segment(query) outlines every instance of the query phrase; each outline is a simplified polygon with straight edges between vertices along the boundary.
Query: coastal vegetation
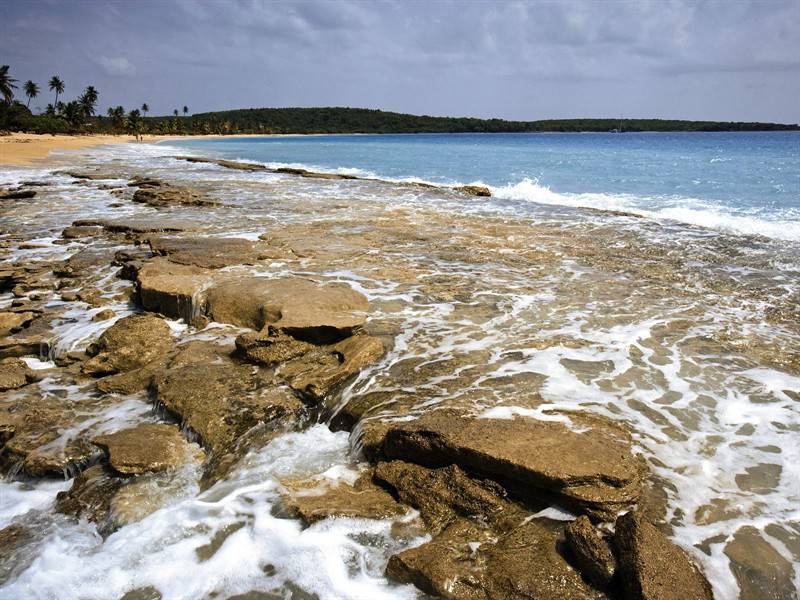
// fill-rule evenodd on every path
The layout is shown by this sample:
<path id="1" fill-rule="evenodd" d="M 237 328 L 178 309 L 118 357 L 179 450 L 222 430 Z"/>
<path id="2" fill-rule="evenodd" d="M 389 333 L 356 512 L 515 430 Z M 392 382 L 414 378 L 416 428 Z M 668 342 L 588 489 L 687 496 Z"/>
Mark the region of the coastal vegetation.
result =
<path id="1" fill-rule="evenodd" d="M 37 133 L 107 133 L 184 135 L 207 134 L 290 134 L 405 133 L 515 133 L 628 131 L 633 132 L 689 132 L 787 130 L 800 130 L 800 125 L 756 122 L 694 121 L 687 120 L 592 118 L 515 121 L 466 117 L 443 117 L 398 113 L 372 109 L 337 107 L 256 108 L 189 114 L 188 106 L 173 110 L 171 116 L 148 116 L 151 107 L 145 102 L 140 108 L 127 111 L 121 106 L 109 108 L 105 116 L 95 114 L 99 94 L 93 86 L 88 86 L 76 100 L 65 103 L 58 101 L 67 89 L 64 82 L 57 74 L 48 81 L 49 90 L 55 93 L 54 101 L 40 114 L 34 114 L 29 110 L 30 100 L 39 95 L 39 86 L 29 79 L 22 87 L 29 100 L 26 104 L 13 100 L 17 81 L 10 76 L 8 64 L 0 68 L 0 92 L 5 100 L 0 106 L 0 131 L 23 131 Z"/>

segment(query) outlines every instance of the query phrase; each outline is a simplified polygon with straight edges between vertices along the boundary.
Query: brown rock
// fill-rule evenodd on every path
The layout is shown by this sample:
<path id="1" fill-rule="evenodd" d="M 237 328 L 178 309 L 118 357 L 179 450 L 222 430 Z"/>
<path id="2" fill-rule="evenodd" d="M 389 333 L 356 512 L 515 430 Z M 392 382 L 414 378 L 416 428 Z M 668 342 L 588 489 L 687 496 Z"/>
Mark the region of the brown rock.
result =
<path id="1" fill-rule="evenodd" d="M 5 336 L 19 331 L 28 325 L 38 315 L 33 312 L 14 312 L 4 311 L 0 313 L 0 336 Z"/>
<path id="2" fill-rule="evenodd" d="M 407 510 L 395 500 L 388 492 L 372 483 L 371 472 L 367 472 L 356 480 L 353 485 L 341 482 L 334 482 L 328 485 L 318 480 L 298 482 L 284 482 L 283 502 L 291 514 L 300 518 L 308 525 L 327 518 L 338 517 L 381 519 L 404 514 Z"/>
<path id="3" fill-rule="evenodd" d="M 33 382 L 36 378 L 35 374 L 27 365 L 24 361 L 18 358 L 9 358 L 0 360 L 0 392 L 19 388 Z"/>
<path id="4" fill-rule="evenodd" d="M 201 452 L 195 444 L 190 444 L 175 426 L 164 424 L 143 424 L 133 428 L 121 430 L 111 434 L 95 437 L 93 442 L 108 452 L 109 464 L 117 471 L 126 475 L 161 471 L 180 466 L 190 461 L 195 461 Z"/>
<path id="5" fill-rule="evenodd" d="M 614 541 L 619 566 L 618 570 L 627 600 L 664 600 L 678 598 L 689 600 L 709 600 L 713 598 L 711 588 L 701 570 L 696 566 L 683 549 L 671 542 L 668 538 L 636 512 L 630 512 L 617 519 Z"/>
<path id="6" fill-rule="evenodd" d="M 151 238 L 149 241 L 151 249 L 157 255 L 165 256 L 172 262 L 184 265 L 191 265 L 211 269 L 218 269 L 232 265 L 245 264 L 253 264 L 264 256 L 264 245 L 241 238 L 218 238 L 205 237 L 201 238 Z"/>
<path id="7" fill-rule="evenodd" d="M 557 524 L 547 525 L 537 518 L 499 537 L 491 530 L 465 520 L 456 521 L 430 542 L 392 556 L 387 567 L 387 575 L 402 583 L 411 583 L 427 593 L 454 600 L 571 599 L 596 599 L 605 597 L 588 586 L 557 551 L 561 538 L 561 526 Z"/>
<path id="8" fill-rule="evenodd" d="M 249 362 L 269 366 L 284 362 L 298 357 L 316 348 L 315 345 L 298 340 L 286 334 L 266 331 L 242 334 L 235 339 L 237 350 L 242 357 Z"/>
<path id="9" fill-rule="evenodd" d="M 57 266 L 52 270 L 56 276 L 64 278 L 76 278 L 84 276 L 91 271 L 103 266 L 110 264 L 112 257 L 111 252 L 107 250 L 90 248 L 86 248 L 73 255 L 59 266 Z"/>
<path id="10" fill-rule="evenodd" d="M 799 597 L 794 581 L 794 570 L 792 564 L 771 546 L 754 527 L 747 526 L 739 529 L 734 535 L 732 540 L 725 546 L 724 553 L 730 560 L 731 569 L 739 585 L 741 600 L 795 600 Z"/>
<path id="11" fill-rule="evenodd" d="M 281 330 L 298 339 L 318 343 L 328 343 L 339 340 L 350 335 L 364 324 L 369 306 L 367 299 L 347 285 L 338 283 L 320 284 L 307 279 L 295 278 L 270 279 L 253 277 L 223 282 L 209 288 L 206 293 L 208 314 L 213 320 L 259 330 L 270 324 L 275 330 Z"/>
<path id="12" fill-rule="evenodd" d="M 28 199 L 32 198 L 36 196 L 36 190 L 4 190 L 0 189 L 0 200 L 11 200 Z"/>
<path id="13" fill-rule="evenodd" d="M 481 197 L 491 197 L 491 192 L 488 187 L 483 186 L 471 185 L 466 185 L 453 188 L 455 191 L 463 193 L 469 195 Z"/>
<path id="14" fill-rule="evenodd" d="M 111 517 L 111 503 L 115 494 L 125 483 L 124 479 L 116 477 L 101 465 L 96 465 L 87 469 L 76 477 L 69 491 L 59 492 L 56 497 L 55 509 L 59 512 L 77 519 L 86 519 L 97 524 L 101 535 L 107 535 L 117 528 Z"/>
<path id="15" fill-rule="evenodd" d="M 134 202 L 141 203 L 156 207 L 168 206 L 177 204 L 181 205 L 200 206 L 217 206 L 218 203 L 208 199 L 202 194 L 199 191 L 183 187 L 141 187 L 134 194 L 132 198 Z"/>
<path id="16" fill-rule="evenodd" d="M 116 313 L 111 309 L 104 309 L 93 315 L 92 320 L 94 322 L 102 321 L 110 319 L 115 317 Z"/>
<path id="17" fill-rule="evenodd" d="M 317 401 L 321 400 L 337 389 L 364 368 L 372 364 L 382 357 L 385 351 L 382 342 L 377 338 L 364 334 L 356 334 L 332 345 L 324 346 L 282 365 L 279 370 L 279 375 L 285 379 L 290 387 L 305 397 Z"/>
<path id="18" fill-rule="evenodd" d="M 585 578 L 601 588 L 609 587 L 613 579 L 616 571 L 616 560 L 609 545 L 586 516 L 581 516 L 566 526 L 565 531 L 566 541 L 575 565 Z"/>
<path id="19" fill-rule="evenodd" d="M 494 482 L 473 480 L 455 465 L 436 469 L 430 469 L 402 461 L 380 462 L 374 470 L 374 479 L 393 490 L 401 501 L 419 510 L 423 520 L 430 531 L 436 534 L 461 517 L 472 517 L 485 522 L 498 524 L 501 528 L 518 523 L 522 519 L 520 510 L 505 498 L 505 491 Z"/>
<path id="20" fill-rule="evenodd" d="M 49 351 L 49 346 L 46 340 L 38 336 L 23 338 L 12 338 L 0 339 L 0 359 L 12 357 L 34 356 L 38 357 L 47 355 Z"/>
<path id="21" fill-rule="evenodd" d="M 66 228 L 62 232 L 62 237 L 66 239 L 75 239 L 100 235 L 102 231 L 101 227 L 91 226 L 87 226 L 81 227 L 71 226 Z"/>
<path id="22" fill-rule="evenodd" d="M 212 272 L 198 267 L 181 265 L 171 262 L 164 258 L 156 258 L 143 265 L 139 270 L 137 276 L 138 299 L 143 308 L 150 311 L 157 312 L 169 317 L 189 320 L 194 316 L 203 312 L 203 302 L 200 296 L 204 288 L 212 283 Z"/>
<path id="23" fill-rule="evenodd" d="M 113 233 L 136 234 L 174 232 L 179 232 L 197 228 L 194 224 L 182 221 L 178 221 L 165 219 L 158 219 L 143 217 L 131 217 L 133 218 L 115 219 L 82 219 L 73 222 L 72 227 L 102 227 L 107 231 Z"/>
<path id="24" fill-rule="evenodd" d="M 612 518 L 623 508 L 637 502 L 641 492 L 641 465 L 632 453 L 624 432 L 608 424 L 578 433 L 560 423 L 518 417 L 511 419 L 479 419 L 451 410 L 435 410 L 414 421 L 391 424 L 380 448 L 384 457 L 409 461 L 433 467 L 456 464 L 469 473 L 495 480 L 523 500 L 534 501 L 553 499 L 565 506 L 603 518 Z"/>
<path id="25" fill-rule="evenodd" d="M 81 367 L 82 372 L 96 376 L 127 372 L 141 367 L 172 350 L 174 346 L 174 341 L 167 323 L 157 316 L 150 314 L 135 314 L 121 319 L 103 333 L 96 344 L 89 349 L 94 356 Z"/>

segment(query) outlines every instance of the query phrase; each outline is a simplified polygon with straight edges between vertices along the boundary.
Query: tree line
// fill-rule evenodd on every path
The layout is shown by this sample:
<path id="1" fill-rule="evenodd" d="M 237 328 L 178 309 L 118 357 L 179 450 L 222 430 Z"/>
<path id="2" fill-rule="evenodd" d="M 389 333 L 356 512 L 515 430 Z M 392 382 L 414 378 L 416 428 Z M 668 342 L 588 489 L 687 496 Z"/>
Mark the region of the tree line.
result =
<path id="1" fill-rule="evenodd" d="M 333 107 L 311 108 L 265 108 L 230 110 L 189 115 L 188 107 L 173 110 L 173 115 L 148 117 L 149 107 L 146 103 L 137 108 L 127 110 L 122 106 L 110 107 L 105 116 L 95 114 L 99 92 L 89 85 L 77 99 L 65 103 L 58 100 L 65 93 L 65 83 L 56 75 L 48 81 L 48 89 L 56 95 L 41 115 L 33 115 L 29 110 L 30 101 L 41 93 L 39 86 L 30 80 L 21 86 L 28 100 L 26 105 L 14 100 L 17 81 L 10 77 L 8 65 L 0 66 L 0 93 L 5 101 L 0 104 L 0 130 L 30 131 L 41 133 L 128 133 L 137 137 L 144 133 L 172 135 L 193 134 L 283 134 L 288 133 L 331 134 L 354 133 L 492 133 L 587 132 L 627 131 L 631 132 L 799 130 L 800 126 L 796 124 L 646 119 L 568 119 L 525 121 L 511 121 L 496 119 L 422 116 L 368 109 Z"/>

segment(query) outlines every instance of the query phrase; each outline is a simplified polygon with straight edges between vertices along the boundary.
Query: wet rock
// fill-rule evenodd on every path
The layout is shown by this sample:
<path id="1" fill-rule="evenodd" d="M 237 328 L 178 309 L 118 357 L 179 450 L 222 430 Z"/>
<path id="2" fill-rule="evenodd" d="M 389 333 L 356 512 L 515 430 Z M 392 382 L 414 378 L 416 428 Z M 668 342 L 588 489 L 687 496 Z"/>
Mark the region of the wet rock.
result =
<path id="1" fill-rule="evenodd" d="M 402 583 L 411 583 L 427 593 L 454 600 L 513 599 L 594 599 L 605 597 L 587 585 L 580 576 L 557 551 L 561 539 L 561 526 L 554 523 L 547 525 L 541 519 L 531 521 L 499 537 L 491 530 L 465 520 L 456 521 L 430 542 L 390 557 L 386 572 L 389 577 Z"/>
<path id="2" fill-rule="evenodd" d="M 39 336 L 33 336 L 24 338 L 12 338 L 0 339 L 0 359 L 15 357 L 33 356 L 38 357 L 48 356 L 49 348 L 49 344 L 45 339 Z"/>
<path id="3" fill-rule="evenodd" d="M 354 335 L 332 345 L 323 346 L 300 357 L 282 365 L 279 370 L 279 375 L 286 380 L 289 386 L 305 397 L 315 401 L 322 400 L 366 367 L 374 363 L 384 355 L 384 347 L 379 339 L 362 333 Z"/>
<path id="4" fill-rule="evenodd" d="M 482 197 L 491 197 L 491 192 L 488 187 L 484 186 L 472 185 L 466 185 L 453 188 L 455 191 L 463 193 L 468 195 Z"/>
<path id="5" fill-rule="evenodd" d="M 30 528 L 17 523 L 13 523 L 0 530 L 0 585 L 9 580 L 19 569 L 18 564 L 23 548 L 35 540 L 36 536 L 34 531 Z"/>
<path id="6" fill-rule="evenodd" d="M 175 232 L 180 232 L 195 228 L 193 224 L 187 222 L 143 217 L 133 217 L 122 219 L 86 219 L 78 220 L 73 222 L 73 227 L 87 227 L 98 226 L 111 233 L 137 234 Z"/>
<path id="7" fill-rule="evenodd" d="M 216 472 L 224 471 L 223 466 L 234 461 L 248 449 L 249 436 L 256 436 L 263 443 L 278 433 L 293 429 L 303 422 L 307 415 L 306 407 L 291 391 L 262 376 L 258 369 L 232 361 L 225 349 L 214 344 L 196 342 L 184 345 L 166 370 L 155 376 L 153 386 L 156 398 L 164 407 L 181 418 L 184 424 L 197 434 L 204 445 L 212 450 L 216 462 L 211 468 Z M 230 455 L 229 459 L 221 459 L 226 454 Z"/>
<path id="8" fill-rule="evenodd" d="M 24 361 L 18 358 L 0 359 L 0 392 L 22 387 L 36 380 L 36 374 L 27 365 Z"/>
<path id="9" fill-rule="evenodd" d="M 178 467 L 190 461 L 197 461 L 198 453 L 203 454 L 195 444 L 190 444 L 175 426 L 164 424 L 143 424 L 133 428 L 121 430 L 111 434 L 96 437 L 92 441 L 107 452 L 110 466 L 118 472 L 127 475 L 161 471 Z"/>
<path id="10" fill-rule="evenodd" d="M 359 477 L 352 485 L 345 482 L 324 482 L 317 480 L 301 482 L 284 482 L 283 502 L 290 514 L 300 518 L 308 525 L 327 518 L 338 517 L 380 519 L 403 515 L 407 510 L 395 500 L 388 492 L 372 483 L 371 472 L 368 471 Z"/>
<path id="11" fill-rule="evenodd" d="M 711 600 L 713 596 L 710 586 L 700 569 L 696 566 L 683 549 L 673 543 L 655 527 L 636 512 L 630 512 L 617 519 L 614 541 L 619 566 L 618 571 L 626 599 L 637 600 L 664 600 L 677 598 Z"/>
<path id="12" fill-rule="evenodd" d="M 57 171 L 52 174 L 57 175 L 63 175 L 82 180 L 97 180 L 118 179 L 115 176 L 108 174 L 85 172 L 71 171 L 66 170 L 64 171 Z"/>
<path id="13" fill-rule="evenodd" d="M 169 184 L 165 182 L 156 178 L 148 177 L 134 176 L 127 185 L 130 187 L 161 187 Z"/>
<path id="14" fill-rule="evenodd" d="M 125 479 L 114 476 L 105 466 L 96 465 L 85 470 L 75 478 L 71 487 L 68 491 L 58 493 L 56 497 L 55 506 L 56 511 L 77 519 L 84 519 L 98 524 L 98 531 L 104 536 L 110 534 L 117 527 L 111 516 L 111 503 L 115 494 L 125 483 Z"/>
<path id="15" fill-rule="evenodd" d="M 515 525 L 523 519 L 520 510 L 505 498 L 505 490 L 493 482 L 472 479 L 455 465 L 436 469 L 430 469 L 402 461 L 381 462 L 375 467 L 374 479 L 395 492 L 400 501 L 419 510 L 422 518 L 429 530 L 434 533 L 440 532 L 452 523 L 463 517 L 471 517 L 497 525 L 502 528 Z"/>
<path id="16" fill-rule="evenodd" d="M 641 494 L 641 465 L 634 456 L 624 432 L 608 423 L 601 426 L 597 423 L 590 429 L 579 433 L 558 422 L 518 417 L 511 419 L 480 419 L 452 410 L 435 410 L 414 421 L 391 424 L 379 448 L 379 455 L 389 459 L 400 459 L 432 467 L 455 464 L 469 473 L 497 481 L 522 500 L 535 502 L 548 499 L 598 518 L 613 519 L 620 510 L 635 503 Z M 365 451 L 374 453 L 376 449 L 365 445 Z"/>
<path id="17" fill-rule="evenodd" d="M 93 237 L 101 234 L 103 230 L 100 227 L 90 226 L 79 227 L 72 226 L 65 228 L 62 232 L 62 237 L 66 239 L 76 239 L 88 237 Z"/>
<path id="18" fill-rule="evenodd" d="M 97 322 L 101 321 L 108 320 L 115 317 L 116 313 L 111 309 L 104 309 L 92 316 L 92 321 Z"/>
<path id="19" fill-rule="evenodd" d="M 581 516 L 566 526 L 565 531 L 566 542 L 575 565 L 586 579 L 602 589 L 610 586 L 616 571 L 616 560 L 609 545 L 586 516 Z"/>
<path id="20" fill-rule="evenodd" d="M 271 279 L 252 277 L 223 282 L 208 289 L 206 293 L 207 313 L 213 320 L 258 330 L 270 325 L 274 330 L 283 331 L 298 339 L 315 343 L 330 343 L 351 335 L 364 324 L 369 306 L 366 297 L 344 284 L 335 283 L 319 284 L 310 280 L 298 278 Z"/>
<path id="21" fill-rule="evenodd" d="M 183 318 L 188 321 L 194 316 L 203 312 L 203 304 L 199 294 L 214 281 L 212 273 L 205 269 L 173 263 L 164 258 L 156 258 L 143 265 L 139 270 L 137 276 L 137 287 L 138 301 L 144 309 L 162 314 L 172 318 Z"/>
<path id="22" fill-rule="evenodd" d="M 150 314 L 134 314 L 119 320 L 102 334 L 96 343 L 90 347 L 89 353 L 93 357 L 81 367 L 83 373 L 95 376 L 100 376 L 131 371 L 139 368 L 174 349 L 174 341 L 169 327 L 163 318 Z"/>
<path id="23" fill-rule="evenodd" d="M 53 271 L 57 277 L 68 278 L 75 278 L 82 277 L 99 268 L 110 264 L 112 257 L 111 251 L 99 249 L 87 248 L 78 252 L 65 261 L 60 266 L 56 266 Z"/>
<path id="24" fill-rule="evenodd" d="M 246 361 L 267 366 L 271 366 L 280 363 L 299 357 L 316 348 L 314 344 L 298 340 L 286 334 L 267 331 L 262 331 L 243 334 L 237 337 L 235 341 L 238 352 Z"/>
<path id="25" fill-rule="evenodd" d="M 12 333 L 16 333 L 31 323 L 37 314 L 33 312 L 20 312 L 4 311 L 0 313 L 0 336 L 6 336 Z"/>
<path id="26" fill-rule="evenodd" d="M 725 546 L 724 553 L 731 561 L 730 566 L 740 588 L 740 599 L 745 600 L 774 600 L 797 599 L 798 595 L 794 582 L 794 570 L 791 563 L 779 553 L 765 540 L 757 529 L 747 526 L 740 529 L 735 533 L 732 540 Z"/>
<path id="27" fill-rule="evenodd" d="M 266 258 L 270 255 L 264 253 L 265 246 L 249 240 L 238 238 L 151 238 L 149 241 L 152 251 L 157 255 L 165 256 L 172 262 L 184 265 L 191 265 L 211 269 L 218 269 L 232 265 L 245 264 L 253 264 L 262 258 Z"/>
<path id="28" fill-rule="evenodd" d="M 6 190 L 0 189 L 0 200 L 12 200 L 29 199 L 35 197 L 37 192 L 34 190 L 14 189 L 10 190 Z"/>
<path id="29" fill-rule="evenodd" d="M 182 187 L 163 186 L 159 187 L 140 187 L 134 194 L 132 198 L 134 202 L 146 204 L 155 207 L 160 207 L 174 205 L 184 205 L 210 207 L 217 206 L 218 203 L 208 199 L 204 195 L 198 191 L 193 189 Z"/>
<path id="30" fill-rule="evenodd" d="M 312 172 L 302 168 L 281 167 L 273 170 L 273 172 L 277 173 L 297 176 L 316 179 L 341 180 L 356 180 L 360 178 L 352 175 L 342 174 Z"/>
<path id="31" fill-rule="evenodd" d="M 156 359 L 140 368 L 125 372 L 103 377 L 96 382 L 97 389 L 104 393 L 129 394 L 147 390 L 152 386 L 154 377 L 162 371 L 166 366 L 169 358 L 165 356 Z"/>

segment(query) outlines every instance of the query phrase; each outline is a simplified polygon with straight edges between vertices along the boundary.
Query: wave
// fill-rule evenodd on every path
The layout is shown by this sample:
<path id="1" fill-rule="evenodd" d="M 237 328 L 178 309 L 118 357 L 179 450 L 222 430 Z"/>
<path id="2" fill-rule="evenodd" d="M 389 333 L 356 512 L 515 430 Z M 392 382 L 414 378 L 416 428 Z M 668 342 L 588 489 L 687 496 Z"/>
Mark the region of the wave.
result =
<path id="1" fill-rule="evenodd" d="M 560 193 L 540 184 L 536 180 L 526 178 L 518 183 L 505 186 L 491 187 L 493 196 L 503 199 L 533 202 L 540 204 L 565 206 L 608 211 L 625 212 L 654 219 L 674 221 L 710 229 L 741 235 L 758 235 L 785 241 L 800 241 L 800 216 L 789 211 L 775 214 L 772 218 L 750 213 L 732 213 L 730 208 L 693 198 L 650 198 L 624 194 L 586 193 Z"/>

